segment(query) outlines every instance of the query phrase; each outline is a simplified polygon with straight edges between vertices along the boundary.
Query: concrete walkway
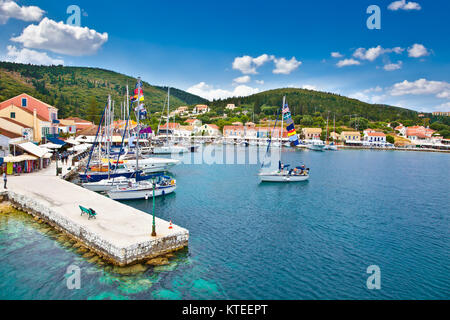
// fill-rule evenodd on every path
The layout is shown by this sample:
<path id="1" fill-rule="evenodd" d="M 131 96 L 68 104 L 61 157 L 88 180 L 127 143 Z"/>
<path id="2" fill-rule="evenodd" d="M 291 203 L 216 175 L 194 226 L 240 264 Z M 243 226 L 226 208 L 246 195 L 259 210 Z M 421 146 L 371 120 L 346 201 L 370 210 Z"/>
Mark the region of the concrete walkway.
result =
<path id="1" fill-rule="evenodd" d="M 169 222 L 156 218 L 156 238 L 151 237 L 152 225 L 152 215 L 115 201 L 97 193 L 88 190 L 66 181 L 56 176 L 56 167 L 53 161 L 51 166 L 39 172 L 8 177 L 8 192 L 11 200 L 18 202 L 23 206 L 33 210 L 74 236 L 86 242 L 87 245 L 107 254 L 121 264 L 127 264 L 148 256 L 156 256 L 187 245 L 189 235 L 188 230 L 175 225 L 169 230 Z M 81 216 L 79 205 L 88 208 L 93 208 L 97 213 L 97 219 L 88 220 L 87 215 Z"/>

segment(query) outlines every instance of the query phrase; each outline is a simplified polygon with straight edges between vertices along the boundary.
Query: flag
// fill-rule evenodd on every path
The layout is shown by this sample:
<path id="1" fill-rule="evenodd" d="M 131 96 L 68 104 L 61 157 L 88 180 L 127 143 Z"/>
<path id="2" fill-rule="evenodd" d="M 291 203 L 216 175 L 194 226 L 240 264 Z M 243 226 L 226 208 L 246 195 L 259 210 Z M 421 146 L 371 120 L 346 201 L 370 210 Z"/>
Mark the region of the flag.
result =
<path id="1" fill-rule="evenodd" d="M 283 115 L 283 119 L 286 121 L 287 125 L 287 129 L 288 133 L 289 141 L 295 146 L 299 145 L 298 137 L 296 132 L 294 123 L 292 119 L 292 117 L 288 104 L 286 103 L 283 107 L 282 111 Z"/>

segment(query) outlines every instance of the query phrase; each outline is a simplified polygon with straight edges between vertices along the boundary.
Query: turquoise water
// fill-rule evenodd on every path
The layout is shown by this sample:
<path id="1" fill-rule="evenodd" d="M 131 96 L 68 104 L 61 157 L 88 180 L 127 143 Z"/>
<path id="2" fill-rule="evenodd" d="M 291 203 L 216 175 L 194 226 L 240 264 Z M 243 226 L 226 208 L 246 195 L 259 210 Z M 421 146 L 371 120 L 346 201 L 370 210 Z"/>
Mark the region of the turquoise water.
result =
<path id="1" fill-rule="evenodd" d="M 56 239 L 57 235 L 25 216 L 0 216 L 0 299 L 450 299 L 450 205 L 448 193 L 450 189 L 450 154 L 384 151 L 345 151 L 335 152 L 285 151 L 282 156 L 286 163 L 297 164 L 305 163 L 311 170 L 311 181 L 294 184 L 260 184 L 257 179 L 258 165 L 180 165 L 173 170 L 178 186 L 177 193 L 156 200 L 158 216 L 190 229 L 190 249 L 176 253 L 167 266 L 142 268 L 138 274 L 124 275 L 117 269 L 91 261 Z M 65 271 L 70 264 L 81 267 L 81 290 L 67 290 Z M 368 290 L 366 268 L 377 264 L 381 270 L 381 290 Z M 151 200 L 126 203 L 151 214 Z"/>

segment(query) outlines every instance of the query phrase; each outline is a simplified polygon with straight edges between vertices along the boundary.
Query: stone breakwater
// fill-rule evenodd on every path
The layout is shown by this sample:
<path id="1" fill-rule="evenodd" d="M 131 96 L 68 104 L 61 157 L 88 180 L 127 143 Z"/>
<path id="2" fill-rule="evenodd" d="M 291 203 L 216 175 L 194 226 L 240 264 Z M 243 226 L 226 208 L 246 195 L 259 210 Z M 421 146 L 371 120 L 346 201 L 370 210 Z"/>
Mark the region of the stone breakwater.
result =
<path id="1" fill-rule="evenodd" d="M 11 177 L 8 183 L 9 190 L 3 191 L 0 195 L 0 200 L 7 200 L 17 209 L 25 212 L 41 220 L 78 241 L 104 259 L 119 266 L 124 266 L 157 257 L 182 248 L 188 246 L 189 234 L 188 230 L 175 225 L 169 230 L 169 222 L 156 218 L 156 225 L 157 237 L 151 237 L 152 219 L 151 215 L 135 209 L 55 177 L 33 176 Z M 97 219 L 88 220 L 86 215 L 82 216 L 78 205 L 94 209 L 97 213 Z"/>

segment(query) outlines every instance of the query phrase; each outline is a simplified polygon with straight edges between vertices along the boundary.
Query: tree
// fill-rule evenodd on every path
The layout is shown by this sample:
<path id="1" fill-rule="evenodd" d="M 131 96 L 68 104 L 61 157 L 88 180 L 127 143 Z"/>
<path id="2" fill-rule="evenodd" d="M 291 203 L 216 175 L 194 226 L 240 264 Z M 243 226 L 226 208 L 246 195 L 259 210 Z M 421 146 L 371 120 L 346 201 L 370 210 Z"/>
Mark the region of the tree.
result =
<path id="1" fill-rule="evenodd" d="M 304 126 L 311 126 L 313 123 L 314 122 L 312 117 L 308 115 L 305 115 L 300 122 L 301 125 Z"/>
<path id="2" fill-rule="evenodd" d="M 393 136 L 389 135 L 386 136 L 386 141 L 389 143 L 394 144 L 395 142 L 395 138 Z"/>
<path id="3" fill-rule="evenodd" d="M 97 101 L 95 97 L 91 97 L 89 101 L 88 107 L 87 110 L 87 119 L 95 124 L 99 124 L 100 120 L 100 112 Z"/>

